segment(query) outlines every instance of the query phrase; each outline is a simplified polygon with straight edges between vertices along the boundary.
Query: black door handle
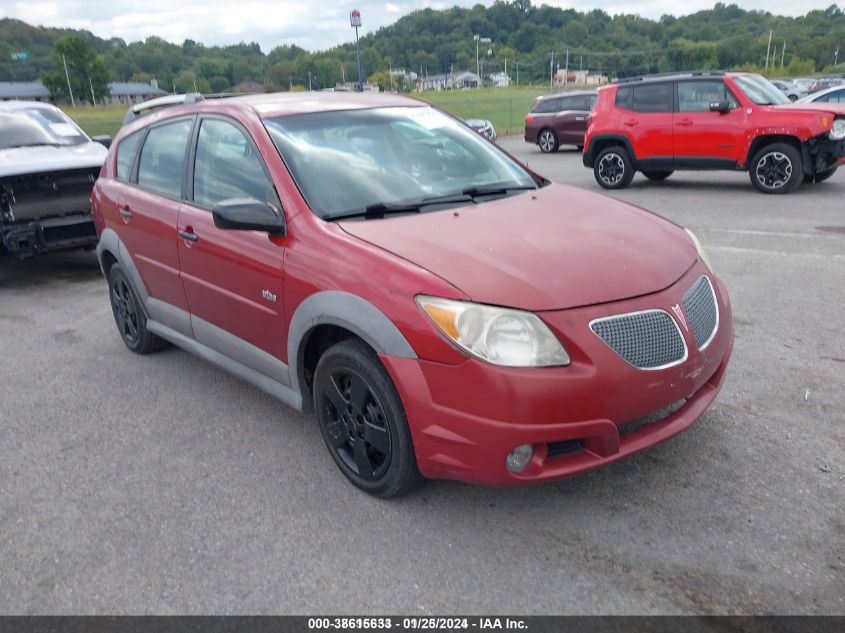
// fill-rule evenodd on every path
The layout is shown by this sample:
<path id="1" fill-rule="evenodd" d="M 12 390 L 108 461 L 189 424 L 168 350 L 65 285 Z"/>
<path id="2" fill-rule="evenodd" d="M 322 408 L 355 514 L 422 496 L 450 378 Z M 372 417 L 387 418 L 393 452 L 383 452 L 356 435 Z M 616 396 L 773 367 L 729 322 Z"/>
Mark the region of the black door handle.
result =
<path id="1" fill-rule="evenodd" d="M 198 241 L 198 236 L 194 233 L 183 230 L 179 230 L 178 235 L 184 239 L 189 241 L 194 242 Z"/>

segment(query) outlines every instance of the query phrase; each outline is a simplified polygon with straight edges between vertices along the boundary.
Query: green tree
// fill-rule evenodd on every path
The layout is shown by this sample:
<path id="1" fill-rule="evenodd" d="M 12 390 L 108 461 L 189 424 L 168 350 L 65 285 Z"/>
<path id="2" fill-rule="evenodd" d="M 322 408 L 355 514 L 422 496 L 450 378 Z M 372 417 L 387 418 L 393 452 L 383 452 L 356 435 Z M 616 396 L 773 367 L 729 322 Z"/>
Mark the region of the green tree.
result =
<path id="1" fill-rule="evenodd" d="M 91 50 L 86 40 L 76 34 L 62 38 L 54 46 L 54 58 L 58 68 L 44 75 L 41 82 L 59 99 L 69 99 L 68 80 L 75 100 L 90 102 L 100 101 L 110 94 L 108 72 L 102 59 Z"/>

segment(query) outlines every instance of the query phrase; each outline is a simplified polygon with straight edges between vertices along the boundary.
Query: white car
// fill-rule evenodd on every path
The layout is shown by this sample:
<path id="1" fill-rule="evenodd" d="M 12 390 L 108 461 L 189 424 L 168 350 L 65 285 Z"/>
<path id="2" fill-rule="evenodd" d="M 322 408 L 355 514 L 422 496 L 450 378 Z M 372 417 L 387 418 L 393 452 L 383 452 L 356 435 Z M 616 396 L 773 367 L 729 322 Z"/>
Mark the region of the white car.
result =
<path id="1" fill-rule="evenodd" d="M 53 250 L 94 247 L 97 241 L 90 209 L 90 195 L 107 153 L 108 137 L 91 138 L 58 108 L 46 103 L 23 101 L 0 102 L 0 254 L 7 253 L 22 257 Z"/>
<path id="2" fill-rule="evenodd" d="M 845 103 L 845 85 L 840 85 L 838 86 L 833 86 L 828 88 L 808 95 L 800 99 L 799 102 L 804 103 L 812 102 L 833 103 Z"/>

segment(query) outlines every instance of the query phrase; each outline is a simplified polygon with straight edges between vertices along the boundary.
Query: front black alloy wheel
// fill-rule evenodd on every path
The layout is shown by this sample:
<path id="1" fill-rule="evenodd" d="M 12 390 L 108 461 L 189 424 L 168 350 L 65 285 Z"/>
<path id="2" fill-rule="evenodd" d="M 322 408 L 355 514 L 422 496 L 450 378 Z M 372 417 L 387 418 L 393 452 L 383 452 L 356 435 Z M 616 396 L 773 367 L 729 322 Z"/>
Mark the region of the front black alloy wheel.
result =
<path id="1" fill-rule="evenodd" d="M 422 479 L 417 467 L 413 445 L 402 403 L 388 374 L 375 353 L 360 340 L 351 339 L 338 343 L 323 354 L 316 368 L 314 382 L 314 404 L 323 437 L 333 459 L 342 472 L 354 485 L 371 494 L 385 498 L 405 493 L 420 483 Z"/>
<path id="2" fill-rule="evenodd" d="M 128 349 L 139 354 L 147 354 L 161 349 L 167 346 L 167 342 L 146 330 L 147 320 L 140 302 L 127 276 L 119 264 L 113 264 L 108 273 L 108 281 L 110 293 L 110 301 L 115 322 L 121 337 Z"/>
<path id="3" fill-rule="evenodd" d="M 773 143 L 762 148 L 754 155 L 749 166 L 750 178 L 753 185 L 758 191 L 771 194 L 784 194 L 792 192 L 802 183 L 804 178 L 800 151 L 793 146 L 785 143 Z"/>

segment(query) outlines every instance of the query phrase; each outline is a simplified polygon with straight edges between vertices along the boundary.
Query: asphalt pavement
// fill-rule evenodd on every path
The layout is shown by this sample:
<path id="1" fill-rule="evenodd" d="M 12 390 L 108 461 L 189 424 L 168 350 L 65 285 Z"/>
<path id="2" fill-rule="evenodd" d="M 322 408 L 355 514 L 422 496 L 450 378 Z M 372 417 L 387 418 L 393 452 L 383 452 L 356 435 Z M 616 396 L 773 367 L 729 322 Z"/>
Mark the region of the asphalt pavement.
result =
<path id="1" fill-rule="evenodd" d="M 732 295 L 737 342 L 724 388 L 714 406 L 688 431 L 659 446 L 588 474 L 537 487 L 500 489 L 433 481 L 408 497 L 390 501 L 374 500 L 347 484 L 330 459 L 313 419 L 296 413 L 261 392 L 176 348 L 142 358 L 127 352 L 114 327 L 105 284 L 92 253 L 58 254 L 31 261 L 0 261 L 0 612 L 8 614 L 365 613 L 442 614 L 646 614 L 845 613 L 845 173 L 787 196 L 765 196 L 753 190 L 745 173 L 679 173 L 658 184 L 638 176 L 628 190 L 612 194 L 694 229 Z M 505 138 L 500 143 L 551 179 L 601 192 L 574 147 L 549 156 L 516 138 Z"/>

